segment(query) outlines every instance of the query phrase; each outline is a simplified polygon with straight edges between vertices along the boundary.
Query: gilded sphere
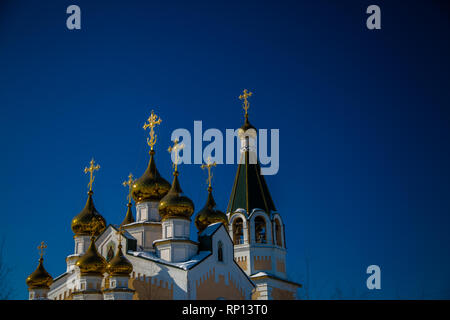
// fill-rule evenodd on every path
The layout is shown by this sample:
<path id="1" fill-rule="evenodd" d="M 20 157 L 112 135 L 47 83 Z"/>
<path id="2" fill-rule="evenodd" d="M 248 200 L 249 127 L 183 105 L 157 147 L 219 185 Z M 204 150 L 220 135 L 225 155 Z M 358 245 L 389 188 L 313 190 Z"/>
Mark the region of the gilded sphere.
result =
<path id="1" fill-rule="evenodd" d="M 138 179 L 134 183 L 132 187 L 132 196 L 135 202 L 138 203 L 146 201 L 159 201 L 167 194 L 171 187 L 169 182 L 162 178 L 157 169 L 154 158 L 154 152 L 152 149 L 150 161 L 147 168 L 143 175 Z"/>
<path id="2" fill-rule="evenodd" d="M 211 188 L 208 188 L 208 198 L 206 204 L 197 214 L 195 220 L 195 224 L 200 233 L 202 231 L 207 227 L 212 224 L 219 222 L 223 223 L 226 227 L 228 224 L 228 220 L 226 214 L 220 211 L 215 209 L 216 204 L 214 200 L 212 195 Z"/>
<path id="3" fill-rule="evenodd" d="M 129 275 L 133 270 L 133 266 L 132 265 L 129 261 L 123 254 L 121 245 L 119 245 L 118 250 L 116 254 L 107 265 L 106 270 L 110 276 L 122 275 L 123 276 Z"/>
<path id="4" fill-rule="evenodd" d="M 164 198 L 162 198 L 159 204 L 159 212 L 163 220 L 170 218 L 181 218 L 190 219 L 190 218 L 194 211 L 194 205 L 191 199 L 185 196 L 181 195 L 182 191 L 179 184 L 178 179 L 178 175 L 175 171 L 175 176 L 170 190 Z"/>
<path id="5" fill-rule="evenodd" d="M 91 243 L 88 249 L 83 256 L 78 259 L 76 263 L 80 270 L 82 275 L 90 274 L 95 275 L 103 275 L 106 270 L 107 263 L 105 259 L 98 252 L 95 245 L 94 237 L 91 238 Z"/>
<path id="6" fill-rule="evenodd" d="M 53 278 L 50 275 L 45 269 L 43 265 L 43 260 L 42 256 L 39 260 L 39 264 L 35 271 L 27 277 L 26 282 L 26 283 L 30 289 L 44 288 L 48 289 L 53 282 Z"/>
<path id="7" fill-rule="evenodd" d="M 93 192 L 89 190 L 88 194 L 88 198 L 85 206 L 81 212 L 77 216 L 73 218 L 71 225 L 72 231 L 77 235 L 92 235 L 94 231 L 94 234 L 96 236 L 102 232 L 106 227 L 106 220 L 99 214 L 94 205 L 92 197 Z"/>

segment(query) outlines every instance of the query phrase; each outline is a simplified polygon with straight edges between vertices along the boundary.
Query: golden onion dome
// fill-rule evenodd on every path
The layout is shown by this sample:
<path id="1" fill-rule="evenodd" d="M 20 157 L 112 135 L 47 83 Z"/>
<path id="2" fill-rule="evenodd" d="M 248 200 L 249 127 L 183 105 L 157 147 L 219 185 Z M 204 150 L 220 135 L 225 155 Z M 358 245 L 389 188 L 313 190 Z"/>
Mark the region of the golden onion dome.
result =
<path id="1" fill-rule="evenodd" d="M 103 275 L 106 269 L 107 263 L 103 256 L 99 254 L 95 245 L 95 237 L 91 237 L 91 241 L 90 245 L 85 254 L 80 257 L 76 262 L 76 266 L 78 266 L 80 270 L 82 275 Z"/>
<path id="2" fill-rule="evenodd" d="M 123 255 L 122 249 L 122 245 L 120 243 L 116 254 L 107 265 L 106 270 L 110 276 L 126 276 L 130 274 L 133 270 L 133 267 L 129 260 Z"/>
<path id="3" fill-rule="evenodd" d="M 208 186 L 208 196 L 207 201 L 205 205 L 197 214 L 195 220 L 195 224 L 199 232 L 203 231 L 205 228 L 214 223 L 220 222 L 227 226 L 228 224 L 228 220 L 226 214 L 220 211 L 215 209 L 216 204 L 212 195 L 212 188 Z"/>
<path id="4" fill-rule="evenodd" d="M 178 179 L 178 172 L 175 170 L 172 185 L 167 195 L 162 198 L 159 204 L 159 212 L 163 220 L 170 218 L 182 218 L 190 220 L 190 216 L 194 213 L 194 205 L 191 199 L 187 197 L 182 195 L 183 191 L 181 189 Z"/>
<path id="5" fill-rule="evenodd" d="M 35 289 L 40 288 L 45 289 L 49 289 L 50 285 L 53 283 L 53 279 L 50 274 L 46 271 L 43 265 L 43 260 L 42 255 L 39 260 L 39 262 L 38 266 L 34 272 L 28 276 L 26 280 L 26 284 L 28 285 L 29 289 Z"/>
<path id="6" fill-rule="evenodd" d="M 126 215 L 124 219 L 120 225 L 121 226 L 133 223 L 134 222 L 135 222 L 132 211 L 131 206 L 132 208 L 132 204 L 130 201 L 127 205 L 128 208 L 127 211 Z"/>
<path id="7" fill-rule="evenodd" d="M 73 218 L 71 225 L 72 231 L 77 235 L 92 235 L 92 231 L 94 228 L 94 224 L 96 230 L 95 234 L 96 236 L 102 232 L 106 227 L 106 222 L 104 218 L 99 214 L 94 205 L 92 197 L 93 191 L 90 190 L 88 193 L 88 198 L 85 206 L 81 212 L 77 216 Z"/>
<path id="8" fill-rule="evenodd" d="M 146 201 L 160 201 L 168 192 L 171 186 L 169 182 L 162 178 L 156 167 L 154 156 L 154 150 L 150 150 L 150 158 L 147 169 L 141 177 L 135 181 L 132 187 L 132 196 L 135 202 L 138 203 Z"/>

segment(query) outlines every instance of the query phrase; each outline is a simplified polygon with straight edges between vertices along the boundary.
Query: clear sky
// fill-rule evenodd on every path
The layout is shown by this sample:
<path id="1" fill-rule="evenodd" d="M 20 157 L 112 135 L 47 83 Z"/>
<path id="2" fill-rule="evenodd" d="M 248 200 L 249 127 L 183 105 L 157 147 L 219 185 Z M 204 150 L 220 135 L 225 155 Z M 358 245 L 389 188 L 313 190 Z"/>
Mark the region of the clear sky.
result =
<path id="1" fill-rule="evenodd" d="M 9 281 L 14 288 L 14 298 L 27 299 L 25 277 L 35 269 L 38 258 L 37 245 L 43 240 L 49 243 L 44 265 L 54 278 L 65 271 L 65 257 L 74 250 L 71 220 L 85 205 L 88 178 L 82 171 L 93 156 L 101 166 L 94 185 L 96 207 L 109 223 L 120 223 L 126 212 L 126 189 L 121 185 L 130 171 L 140 177 L 148 162 L 148 152 L 143 125 L 152 108 L 164 119 L 157 131 L 156 162 L 162 176 L 171 181 L 170 154 L 166 152 L 173 129 L 185 128 L 193 132 L 193 121 L 202 119 L 204 128 L 238 128 L 244 121 L 238 94 L 246 87 L 255 93 L 251 99 L 250 120 L 257 128 L 280 129 L 280 171 L 266 179 L 274 201 L 285 222 L 288 251 L 287 271 L 292 280 L 308 284 L 310 298 L 450 298 L 450 237 L 449 70 L 449 5 L 444 1 L 139 1 L 64 0 L 52 1 L 4 0 L 0 2 L 0 73 L 1 213 L 0 233 L 5 242 L 4 256 L 12 271 Z M 200 210 L 206 199 L 206 174 L 196 165 L 180 166 L 180 186 Z M 214 194 L 220 209 L 226 210 L 237 165 L 221 165 L 214 170 Z M 373 263 L 382 267 L 382 289 L 377 292 L 366 290 L 366 268 Z M 376 3 L 382 8 L 382 30 L 370 31 L 366 28 L 366 6 Z M 82 30 L 70 32 L 66 27 L 66 7 L 77 3 L 82 10 Z"/>

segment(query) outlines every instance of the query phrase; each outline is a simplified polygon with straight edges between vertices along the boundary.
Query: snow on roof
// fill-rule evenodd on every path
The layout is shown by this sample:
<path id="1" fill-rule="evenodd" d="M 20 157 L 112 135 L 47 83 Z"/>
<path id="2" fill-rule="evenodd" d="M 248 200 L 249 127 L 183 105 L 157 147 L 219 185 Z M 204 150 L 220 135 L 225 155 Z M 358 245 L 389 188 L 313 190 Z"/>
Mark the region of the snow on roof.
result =
<path id="1" fill-rule="evenodd" d="M 169 265 L 186 270 L 187 270 L 193 267 L 209 256 L 212 253 L 209 251 L 200 251 L 197 255 L 193 256 L 190 260 L 183 262 L 169 262 L 158 257 L 153 253 L 151 252 L 128 251 L 127 253 L 134 256 L 154 261 L 154 262 L 161 263 Z"/>
<path id="2" fill-rule="evenodd" d="M 199 236 L 211 236 L 222 224 L 221 222 L 217 222 L 210 225 L 203 230 Z"/>
<path id="3" fill-rule="evenodd" d="M 128 239 L 132 240 L 136 240 L 135 239 L 126 229 L 122 230 L 124 231 L 123 236 Z M 112 228 L 117 231 L 119 230 L 119 227 L 117 226 L 111 225 Z"/>
<path id="4" fill-rule="evenodd" d="M 267 276 L 271 276 L 267 273 L 263 272 L 259 272 L 255 274 L 253 274 L 249 277 L 256 277 Z"/>

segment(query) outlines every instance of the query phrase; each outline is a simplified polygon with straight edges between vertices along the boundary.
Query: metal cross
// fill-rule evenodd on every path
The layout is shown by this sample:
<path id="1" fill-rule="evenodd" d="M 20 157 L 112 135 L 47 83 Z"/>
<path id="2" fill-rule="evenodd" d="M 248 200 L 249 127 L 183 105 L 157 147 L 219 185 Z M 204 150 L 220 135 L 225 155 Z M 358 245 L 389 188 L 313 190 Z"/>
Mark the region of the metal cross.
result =
<path id="1" fill-rule="evenodd" d="M 122 183 L 124 187 L 127 187 L 128 185 L 129 191 L 127 198 L 130 204 L 131 202 L 131 196 L 133 183 L 136 181 L 133 178 L 133 176 L 131 172 L 128 177 L 128 180 Z"/>
<path id="2" fill-rule="evenodd" d="M 44 254 L 44 250 L 48 247 L 47 246 L 44 242 L 43 240 L 40 245 L 36 248 L 39 250 L 40 257 L 42 258 Z"/>
<path id="3" fill-rule="evenodd" d="M 181 144 L 178 143 L 178 139 L 176 139 L 175 138 L 173 148 L 172 146 L 168 148 L 168 152 L 171 153 L 173 152 L 174 154 L 174 160 L 173 162 L 174 172 L 178 172 L 177 169 L 179 158 L 179 151 L 183 149 L 184 148 L 184 144 L 183 143 Z"/>
<path id="4" fill-rule="evenodd" d="M 208 187 L 211 188 L 211 182 L 213 175 L 211 172 L 211 168 L 217 165 L 216 162 L 211 162 L 211 157 L 208 157 L 206 163 L 206 164 L 201 165 L 202 170 L 203 169 L 206 168 L 208 172 L 208 177 L 207 179 Z"/>
<path id="5" fill-rule="evenodd" d="M 146 122 L 143 127 L 145 131 L 147 128 L 151 128 L 149 133 L 150 137 L 151 138 L 147 137 L 147 142 L 151 149 L 152 151 L 153 149 L 153 148 L 156 143 L 157 136 L 154 131 L 154 127 L 162 122 L 161 118 L 156 115 L 152 109 L 150 117 L 147 119 L 148 123 Z"/>
<path id="6" fill-rule="evenodd" d="M 121 225 L 118 230 L 116 232 L 117 236 L 118 234 L 119 242 L 119 246 L 121 246 L 121 239 L 122 237 L 125 232 L 125 231 Z"/>
<path id="7" fill-rule="evenodd" d="M 98 171 L 100 169 L 100 165 L 94 165 L 94 159 L 92 158 L 91 162 L 90 160 L 90 165 L 89 167 L 85 167 L 84 172 L 85 173 L 90 173 L 90 180 L 88 184 L 89 188 L 89 191 L 92 191 L 92 186 L 95 179 L 95 177 L 93 174 L 94 171 Z"/>
<path id="8" fill-rule="evenodd" d="M 245 111 L 245 115 L 249 114 L 248 113 L 249 106 L 249 102 L 248 102 L 247 98 L 251 97 L 253 93 L 248 91 L 247 89 L 244 89 L 243 92 L 239 97 L 240 100 L 244 100 L 243 108 Z"/>

